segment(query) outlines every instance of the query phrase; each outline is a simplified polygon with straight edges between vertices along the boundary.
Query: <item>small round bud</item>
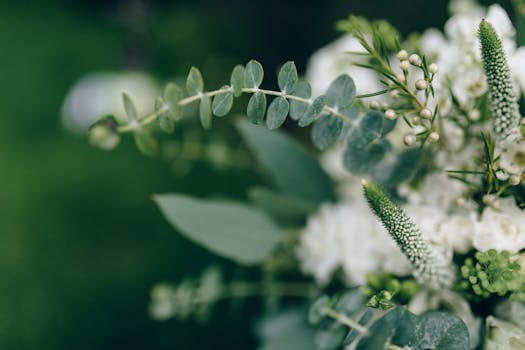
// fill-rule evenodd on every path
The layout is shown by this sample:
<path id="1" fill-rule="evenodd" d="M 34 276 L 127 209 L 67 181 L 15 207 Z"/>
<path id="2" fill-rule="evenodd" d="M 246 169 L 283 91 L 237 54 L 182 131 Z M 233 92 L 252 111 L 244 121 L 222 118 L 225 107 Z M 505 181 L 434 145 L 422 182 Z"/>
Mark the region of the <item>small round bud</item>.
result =
<path id="1" fill-rule="evenodd" d="M 492 206 L 496 203 L 497 199 L 494 195 L 490 194 L 487 194 L 482 197 L 482 201 L 485 205 Z"/>
<path id="2" fill-rule="evenodd" d="M 430 120 L 431 120 L 433 115 L 432 111 L 428 108 L 424 108 L 420 111 L 420 115 L 423 119 Z"/>
<path id="3" fill-rule="evenodd" d="M 418 79 L 415 83 L 415 86 L 417 90 L 423 90 L 427 89 L 428 85 L 428 82 L 426 80 L 422 79 Z"/>
<path id="4" fill-rule="evenodd" d="M 415 116 L 414 118 L 413 116 L 412 123 L 413 125 L 417 126 L 421 125 L 421 118 L 417 116 Z"/>
<path id="5" fill-rule="evenodd" d="M 397 116 L 394 110 L 390 109 L 387 109 L 385 112 L 385 118 L 389 120 L 393 120 L 396 119 Z"/>
<path id="6" fill-rule="evenodd" d="M 411 146 L 415 145 L 415 144 L 417 140 L 416 136 L 413 134 L 408 134 L 404 136 L 403 141 L 406 146 Z"/>
<path id="7" fill-rule="evenodd" d="M 410 63 L 408 62 L 410 61 L 404 60 L 400 62 L 400 67 L 403 71 L 407 71 L 409 67 Z"/>
<path id="8" fill-rule="evenodd" d="M 397 53 L 397 57 L 400 61 L 407 60 L 408 56 L 408 54 L 406 50 L 402 50 Z"/>
<path id="9" fill-rule="evenodd" d="M 413 55 L 410 55 L 409 59 L 408 59 L 410 63 L 411 64 L 415 66 L 421 66 L 422 62 L 422 61 L 419 55 L 415 54 L 411 54 Z"/>
<path id="10" fill-rule="evenodd" d="M 396 77 L 399 82 L 405 82 L 405 78 L 404 74 L 397 74 Z"/>
<path id="11" fill-rule="evenodd" d="M 390 93 L 391 97 L 394 98 L 398 98 L 399 96 L 399 91 L 397 90 L 391 90 Z"/>
<path id="12" fill-rule="evenodd" d="M 431 143 L 436 143 L 438 142 L 440 137 L 439 134 L 435 130 L 428 135 L 428 141 Z"/>
<path id="13" fill-rule="evenodd" d="M 103 124 L 99 124 L 92 127 L 89 132 L 89 143 L 93 146 L 98 147 L 105 150 L 110 150 L 116 147 L 119 143 L 120 139 L 119 135 L 111 130 L 108 126 Z"/>
<path id="14" fill-rule="evenodd" d="M 466 202 L 464 198 L 462 197 L 458 198 L 456 200 L 456 205 L 461 207 L 465 206 Z"/>
<path id="15" fill-rule="evenodd" d="M 431 63 L 428 68 L 430 73 L 432 74 L 436 74 L 438 70 L 438 67 L 436 63 Z"/>
<path id="16" fill-rule="evenodd" d="M 471 111 L 468 116 L 471 121 L 478 121 L 480 119 L 481 115 L 480 111 L 477 109 L 475 109 Z"/>
<path id="17" fill-rule="evenodd" d="M 513 186 L 519 185 L 521 181 L 520 176 L 514 174 L 509 177 L 509 183 Z"/>
<path id="18" fill-rule="evenodd" d="M 370 108 L 375 110 L 379 110 L 381 107 L 380 102 L 376 100 L 372 100 L 370 103 Z"/>

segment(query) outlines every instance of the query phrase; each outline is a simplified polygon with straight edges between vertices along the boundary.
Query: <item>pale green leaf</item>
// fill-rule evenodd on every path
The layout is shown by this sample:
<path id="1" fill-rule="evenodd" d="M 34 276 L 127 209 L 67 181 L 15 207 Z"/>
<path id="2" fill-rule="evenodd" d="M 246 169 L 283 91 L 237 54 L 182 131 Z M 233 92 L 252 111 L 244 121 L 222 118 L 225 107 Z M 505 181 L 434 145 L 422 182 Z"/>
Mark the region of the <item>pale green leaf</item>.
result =
<path id="1" fill-rule="evenodd" d="M 321 150 L 323 150 L 329 147 L 339 140 L 343 130 L 344 125 L 343 121 L 339 118 L 331 115 L 322 115 L 316 122 L 313 126 L 311 133 L 313 142 L 315 146 Z"/>
<path id="2" fill-rule="evenodd" d="M 298 76 L 296 67 L 293 61 L 287 61 L 281 68 L 278 74 L 278 83 L 280 90 L 284 93 L 289 94 L 293 93 L 296 86 L 298 80 Z"/>
<path id="3" fill-rule="evenodd" d="M 265 214 L 245 204 L 216 200 L 203 200 L 180 194 L 158 195 L 154 198 L 165 218 L 186 237 L 215 253 L 243 264 L 254 264 L 260 262 L 270 253 L 281 238 L 281 233 L 275 223 Z"/>
<path id="4" fill-rule="evenodd" d="M 301 128 L 309 125 L 319 116 L 326 104 L 326 96 L 322 95 L 314 100 L 312 104 L 308 107 L 306 111 L 303 115 L 299 120 L 298 124 Z"/>
<path id="5" fill-rule="evenodd" d="M 134 133 L 134 137 L 137 148 L 145 155 L 149 157 L 155 157 L 159 152 L 159 146 L 157 141 L 152 134 L 145 130 L 139 130 Z"/>
<path id="6" fill-rule="evenodd" d="M 200 100 L 200 120 L 202 125 L 204 129 L 208 129 L 211 128 L 212 124 L 212 118 L 211 99 L 208 95 L 203 95 Z"/>
<path id="7" fill-rule="evenodd" d="M 367 146 L 374 141 L 380 138 L 382 134 L 384 120 L 383 113 L 376 111 L 370 111 L 362 118 L 359 124 L 353 130 L 350 134 L 348 138 L 348 147 L 354 149 L 358 150 L 363 148 Z"/>
<path id="8" fill-rule="evenodd" d="M 248 118 L 252 123 L 256 124 L 260 124 L 264 118 L 266 112 L 267 102 L 266 95 L 261 92 L 255 92 L 251 97 L 248 103 L 247 108 L 247 114 Z"/>
<path id="9" fill-rule="evenodd" d="M 228 91 L 214 96 L 212 106 L 213 114 L 220 117 L 227 115 L 230 111 L 232 107 L 233 103 L 233 96 L 232 92 Z M 228 86 L 224 86 L 220 89 L 225 89 L 229 88 Z"/>
<path id="10" fill-rule="evenodd" d="M 289 220 L 295 220 L 304 219 L 309 214 L 313 212 L 317 209 L 317 205 L 311 201 L 269 189 L 258 187 L 249 189 L 248 195 L 251 201 L 259 208 L 268 214 L 278 219 Z"/>
<path id="11" fill-rule="evenodd" d="M 256 60 L 252 60 L 247 63 L 245 70 L 245 74 L 244 85 L 247 88 L 258 88 L 261 84 L 263 80 L 264 73 L 262 65 Z"/>
<path id="12" fill-rule="evenodd" d="M 233 93 L 235 97 L 240 97 L 242 93 L 242 89 L 246 86 L 244 86 L 245 76 L 245 70 L 244 66 L 240 65 L 236 65 L 233 70 L 231 74 L 230 82 L 233 89 Z"/>
<path id="13" fill-rule="evenodd" d="M 299 120 L 304 114 L 308 108 L 310 104 L 295 100 L 290 98 L 290 117 L 294 120 Z M 299 81 L 296 85 L 292 95 L 308 100 L 311 96 L 311 88 L 310 84 L 306 81 Z"/>
<path id="14" fill-rule="evenodd" d="M 165 88 L 164 93 L 164 99 L 169 105 L 169 107 L 174 119 L 179 120 L 182 116 L 182 108 L 179 104 L 179 102 L 183 97 L 184 94 L 182 89 L 177 85 L 173 83 L 168 83 Z"/>
<path id="15" fill-rule="evenodd" d="M 326 104 L 332 108 L 343 109 L 351 105 L 356 95 L 356 89 L 355 84 L 352 78 L 345 74 L 343 74 L 334 80 L 329 87 L 326 93 L 327 101 L 326 99 Z"/>
<path id="16" fill-rule="evenodd" d="M 126 93 L 123 93 L 122 98 L 123 98 L 123 102 L 125 113 L 129 122 L 137 122 L 138 120 L 138 114 L 135 105 L 132 100 L 130 96 Z"/>
<path id="17" fill-rule="evenodd" d="M 203 92 L 204 88 L 204 84 L 203 80 L 202 75 L 198 68 L 194 67 L 191 67 L 190 71 L 187 77 L 186 84 L 186 88 L 189 95 L 192 96 L 197 95 Z"/>
<path id="18" fill-rule="evenodd" d="M 266 122 L 268 129 L 273 130 L 279 128 L 285 121 L 289 111 L 289 103 L 284 97 L 280 96 L 274 99 L 270 104 L 268 108 L 267 117 Z"/>

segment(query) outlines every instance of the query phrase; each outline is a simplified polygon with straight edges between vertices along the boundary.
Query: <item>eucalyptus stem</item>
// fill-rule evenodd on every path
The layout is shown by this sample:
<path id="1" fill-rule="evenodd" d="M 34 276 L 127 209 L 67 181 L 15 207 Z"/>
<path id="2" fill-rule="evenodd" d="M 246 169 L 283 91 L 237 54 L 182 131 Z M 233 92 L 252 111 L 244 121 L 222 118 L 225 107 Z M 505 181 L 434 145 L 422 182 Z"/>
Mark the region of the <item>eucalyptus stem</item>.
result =
<path id="1" fill-rule="evenodd" d="M 322 310 L 325 315 L 333 319 L 342 324 L 354 329 L 360 333 L 364 335 L 368 333 L 368 329 L 360 324 L 354 320 L 343 314 L 338 312 L 335 310 L 331 308 L 326 307 L 322 309 Z"/>

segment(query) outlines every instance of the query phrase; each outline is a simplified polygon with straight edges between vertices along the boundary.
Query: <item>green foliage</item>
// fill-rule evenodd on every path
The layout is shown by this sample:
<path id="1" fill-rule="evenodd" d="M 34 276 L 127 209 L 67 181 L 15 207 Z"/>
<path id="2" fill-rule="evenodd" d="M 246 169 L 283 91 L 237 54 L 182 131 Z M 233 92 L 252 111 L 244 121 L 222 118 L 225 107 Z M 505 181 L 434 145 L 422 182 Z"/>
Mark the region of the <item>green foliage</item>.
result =
<path id="1" fill-rule="evenodd" d="M 268 129 L 274 130 L 280 127 L 285 121 L 289 111 L 290 106 L 287 100 L 283 97 L 279 96 L 274 99 L 271 103 L 268 109 L 267 118 L 266 120 Z"/>
<path id="2" fill-rule="evenodd" d="M 326 95 L 321 95 L 316 98 L 313 102 L 306 110 L 299 120 L 298 125 L 302 127 L 308 126 L 316 120 L 323 110 L 326 104 Z"/>
<path id="3" fill-rule="evenodd" d="M 253 125 L 249 123 L 240 121 L 235 125 L 249 147 L 269 172 L 279 189 L 285 193 L 293 196 L 317 203 L 335 200 L 335 195 L 330 178 L 328 176 L 320 166 L 317 160 L 303 149 L 303 147 L 290 137 L 280 132 L 271 132 L 262 127 Z"/>
<path id="4" fill-rule="evenodd" d="M 201 124 L 204 129 L 210 129 L 212 125 L 212 104 L 211 99 L 208 95 L 203 95 L 200 100 L 200 107 L 199 112 Z"/>
<path id="5" fill-rule="evenodd" d="M 248 194 L 249 198 L 257 207 L 271 216 L 279 220 L 292 220 L 296 221 L 303 220 L 309 214 L 314 212 L 317 208 L 317 203 L 304 199 L 261 187 L 250 188 Z"/>
<path id="6" fill-rule="evenodd" d="M 212 200 L 202 200 L 179 194 L 166 194 L 154 196 L 155 201 L 168 221 L 183 234 L 190 239 L 211 251 L 242 264 L 254 264 L 262 261 L 271 251 L 281 238 L 281 233 L 277 226 L 267 215 L 248 205 L 226 201 Z"/>
<path id="7" fill-rule="evenodd" d="M 244 86 L 250 88 L 258 88 L 261 84 L 263 80 L 264 75 L 264 71 L 262 66 L 259 62 L 255 60 L 250 60 L 245 67 Z"/>
<path id="8" fill-rule="evenodd" d="M 257 327 L 258 333 L 262 343 L 258 350 L 285 350 L 290 349 L 313 350 L 318 350 L 315 345 L 314 340 L 314 335 L 311 328 L 309 327 L 304 318 L 304 308 L 296 307 L 265 315 Z"/>
<path id="9" fill-rule="evenodd" d="M 287 61 L 281 68 L 278 74 L 278 84 L 280 89 L 283 94 L 290 94 L 294 92 L 298 79 L 297 70 L 293 61 Z"/>
<path id="10" fill-rule="evenodd" d="M 159 128 L 164 132 L 168 134 L 174 133 L 173 132 L 175 128 L 175 121 L 173 117 L 171 116 L 173 115 L 168 109 L 168 111 L 160 113 L 158 118 L 159 120 Z M 156 101 L 155 102 L 155 109 L 157 110 L 161 110 L 165 107 L 164 106 L 165 103 L 161 97 L 157 97 Z"/>
<path id="11" fill-rule="evenodd" d="M 413 278 L 401 278 L 389 273 L 371 273 L 367 275 L 367 284 L 362 289 L 365 296 L 371 301 L 370 299 L 376 297 L 378 302 L 384 296 L 389 302 L 392 301 L 400 305 L 407 305 L 419 290 L 419 286 Z M 377 295 L 386 292 L 390 293 L 390 297 L 383 295 Z"/>
<path id="12" fill-rule="evenodd" d="M 348 76 L 343 74 L 336 78 L 331 84 L 328 89 L 326 93 L 326 104 L 330 107 L 338 110 L 342 110 L 350 106 L 353 102 L 356 95 L 356 88 L 353 79 Z"/>
<path id="13" fill-rule="evenodd" d="M 322 150 L 326 149 L 338 141 L 343 132 L 344 125 L 343 121 L 339 118 L 334 117 L 330 115 L 322 115 L 319 119 L 312 127 L 312 140 L 314 144 L 318 149 Z"/>
<path id="14" fill-rule="evenodd" d="M 233 70 L 231 74 L 230 83 L 232 87 L 233 91 L 234 97 L 240 97 L 242 93 L 242 89 L 246 86 L 244 85 L 245 77 L 245 70 L 244 66 L 240 65 L 236 65 Z"/>
<path id="15" fill-rule="evenodd" d="M 251 97 L 248 103 L 247 108 L 247 116 L 250 121 L 254 124 L 260 124 L 264 118 L 266 111 L 267 103 L 267 99 L 265 94 L 261 92 L 255 92 Z"/>
<path id="16" fill-rule="evenodd" d="M 305 113 L 309 106 L 308 104 L 292 99 L 290 102 L 290 117 L 294 120 L 299 120 Z M 292 96 L 294 96 L 308 100 L 311 96 L 311 88 L 310 84 L 306 81 L 302 80 L 297 83 L 293 92 Z"/>
<path id="17" fill-rule="evenodd" d="M 320 323 L 327 315 L 329 310 L 332 308 L 333 302 L 328 296 L 324 295 L 313 302 L 309 309 L 308 314 L 308 321 L 314 325 Z"/>
<path id="18" fill-rule="evenodd" d="M 157 139 L 147 130 L 142 129 L 134 132 L 134 137 L 137 148 L 145 155 L 149 157 L 154 157 L 158 155 L 159 151 L 159 145 Z"/>
<path id="19" fill-rule="evenodd" d="M 513 293 L 519 294 L 525 292 L 525 277 L 516 256 L 511 256 L 508 251 L 498 252 L 492 249 L 485 252 L 476 252 L 473 258 L 467 258 L 464 262 L 460 269 L 460 280 L 456 286 L 469 300 L 479 301 L 490 297 L 494 295 L 504 296 Z"/>
<path id="20" fill-rule="evenodd" d="M 138 120 L 138 114 L 135 106 L 129 95 L 127 93 L 123 93 L 122 98 L 123 96 L 123 102 L 125 113 L 127 118 L 130 123 L 136 123 Z"/>
<path id="21" fill-rule="evenodd" d="M 202 75 L 199 69 L 195 67 L 191 67 L 190 71 L 187 77 L 186 84 L 186 89 L 189 96 L 193 96 L 198 95 L 204 91 L 204 84 L 203 80 Z"/>
<path id="22" fill-rule="evenodd" d="M 232 107 L 233 103 L 233 93 L 229 91 L 224 92 L 219 94 L 214 97 L 212 106 L 213 114 L 219 117 L 223 117 L 229 113 Z M 230 87 L 226 86 L 222 86 L 221 90 L 226 90 Z"/>
<path id="23" fill-rule="evenodd" d="M 177 85 L 173 83 L 168 83 L 165 88 L 164 93 L 164 99 L 168 105 L 169 110 L 171 113 L 171 117 L 175 120 L 180 120 L 182 117 L 182 108 L 179 103 L 183 96 L 183 90 Z M 162 106 L 159 106 L 158 110 Z"/>

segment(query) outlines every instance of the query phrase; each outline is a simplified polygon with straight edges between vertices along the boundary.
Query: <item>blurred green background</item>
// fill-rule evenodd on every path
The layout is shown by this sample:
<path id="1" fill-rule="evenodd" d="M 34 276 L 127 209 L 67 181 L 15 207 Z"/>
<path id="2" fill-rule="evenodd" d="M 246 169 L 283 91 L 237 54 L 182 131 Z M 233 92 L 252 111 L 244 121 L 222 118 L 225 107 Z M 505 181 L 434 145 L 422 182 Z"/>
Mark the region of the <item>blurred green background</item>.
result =
<path id="1" fill-rule="evenodd" d="M 333 0 L 293 1 L 274 0 L 260 1 L 233 0 L 121 1 L 64 1 L 55 0 L 14 2 L 3 0 L 0 5 L 0 343 L 0 349 L 246 349 L 255 348 L 258 341 L 252 335 L 253 306 L 233 310 L 220 306 L 208 324 L 172 321 L 157 324 L 147 314 L 150 288 L 158 281 L 179 281 L 185 274 L 196 274 L 210 263 L 218 263 L 231 270 L 232 266 L 181 238 L 163 220 L 150 199 L 152 193 L 181 191 L 202 195 L 215 194 L 242 197 L 247 184 L 257 180 L 254 175 L 236 171 L 215 172 L 205 164 L 198 165 L 184 178 L 174 176 L 169 162 L 143 158 L 128 139 L 115 151 L 108 153 L 89 147 L 85 138 L 68 134 L 60 124 L 60 110 L 64 97 L 76 80 L 86 73 L 101 70 L 141 69 L 150 72 L 162 83 L 172 78 L 185 75 L 191 65 L 200 66 L 209 87 L 218 87 L 227 80 L 232 66 L 256 58 L 269 69 L 293 58 L 302 73 L 310 53 L 337 37 L 333 23 L 351 13 L 391 20 L 404 34 L 431 26 L 441 27 L 447 16 L 446 1 L 339 1 Z M 269 73 L 267 87 L 275 84 Z"/>

